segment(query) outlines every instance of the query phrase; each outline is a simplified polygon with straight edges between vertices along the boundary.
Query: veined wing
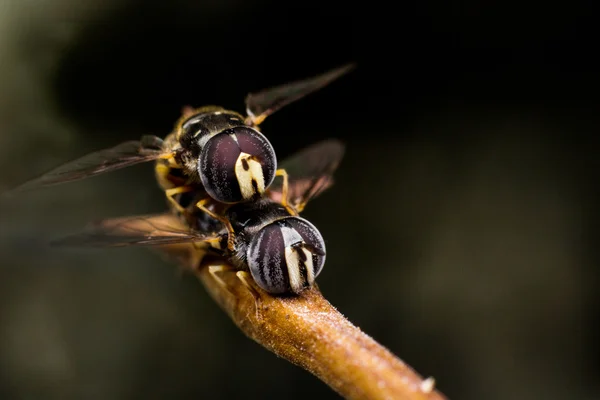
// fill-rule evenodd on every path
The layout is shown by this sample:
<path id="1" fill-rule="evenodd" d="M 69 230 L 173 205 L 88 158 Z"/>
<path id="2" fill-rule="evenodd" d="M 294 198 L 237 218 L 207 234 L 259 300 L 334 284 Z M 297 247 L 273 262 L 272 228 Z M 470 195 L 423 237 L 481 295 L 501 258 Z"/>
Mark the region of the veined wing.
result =
<path id="1" fill-rule="evenodd" d="M 201 232 L 193 231 L 182 224 L 170 213 L 142 216 L 135 216 L 102 220 L 89 225 L 81 232 L 61 238 L 52 242 L 52 246 L 87 247 L 113 247 L 136 246 L 152 246 L 199 242 L 218 239 L 219 235 L 215 232 Z"/>
<path id="2" fill-rule="evenodd" d="M 161 158 L 168 158 L 175 153 L 161 149 L 163 140 L 155 136 L 144 136 L 141 140 L 124 142 L 114 147 L 97 151 L 62 165 L 46 173 L 11 190 L 8 193 L 54 185 L 83 179 L 137 164 Z"/>
<path id="3" fill-rule="evenodd" d="M 254 93 L 248 94 L 245 101 L 249 122 L 254 125 L 259 125 L 267 117 L 283 107 L 311 93 L 320 89 L 347 73 L 356 66 L 353 64 L 348 64 L 314 77 L 296 81 L 267 89 Z"/>
<path id="4" fill-rule="evenodd" d="M 278 167 L 285 170 L 288 175 L 288 202 L 300 212 L 309 201 L 316 197 L 333 184 L 333 175 L 344 155 L 345 147 L 339 140 L 329 139 L 317 143 L 302 150 L 283 161 Z M 282 198 L 283 179 L 278 178 L 269 186 L 268 194 L 271 199 L 280 202 Z"/>

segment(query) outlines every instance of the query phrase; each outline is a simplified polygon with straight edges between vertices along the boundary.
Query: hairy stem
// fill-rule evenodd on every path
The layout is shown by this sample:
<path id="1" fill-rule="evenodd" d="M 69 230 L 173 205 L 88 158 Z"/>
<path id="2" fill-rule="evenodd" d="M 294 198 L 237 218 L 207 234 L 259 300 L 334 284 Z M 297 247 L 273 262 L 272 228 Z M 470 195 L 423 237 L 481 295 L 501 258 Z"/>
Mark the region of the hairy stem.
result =
<path id="1" fill-rule="evenodd" d="M 243 333 L 270 351 L 315 375 L 343 397 L 349 399 L 376 399 L 411 400 L 424 399 L 439 400 L 446 398 L 434 388 L 433 378 L 423 379 L 409 366 L 350 322 L 327 301 L 317 287 L 304 291 L 298 296 L 272 296 L 258 287 L 247 272 L 237 271 L 222 259 L 205 257 L 198 268 L 199 250 L 191 245 L 171 245 L 160 247 L 161 253 L 176 261 L 179 266 L 195 274 L 211 296 L 230 317 Z"/>

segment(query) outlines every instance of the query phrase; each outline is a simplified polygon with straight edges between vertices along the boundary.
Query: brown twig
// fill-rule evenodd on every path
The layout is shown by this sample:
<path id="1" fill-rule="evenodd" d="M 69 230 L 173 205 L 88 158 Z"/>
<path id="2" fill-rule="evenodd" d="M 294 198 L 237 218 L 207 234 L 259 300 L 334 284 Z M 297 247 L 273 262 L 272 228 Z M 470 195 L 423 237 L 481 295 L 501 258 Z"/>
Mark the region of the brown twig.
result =
<path id="1" fill-rule="evenodd" d="M 446 397 L 434 389 L 433 378 L 424 379 L 393 354 L 350 322 L 327 301 L 316 287 L 305 291 L 298 296 L 278 297 L 270 295 L 258 287 L 247 273 L 236 271 L 222 260 L 205 258 L 201 266 L 197 268 L 198 250 L 188 244 L 163 246 L 159 249 L 163 254 L 176 259 L 180 266 L 194 272 L 212 297 L 246 335 L 277 355 L 309 371 L 347 399 L 442 400 Z M 215 274 L 210 273 L 207 264 L 223 266 L 222 270 Z"/>

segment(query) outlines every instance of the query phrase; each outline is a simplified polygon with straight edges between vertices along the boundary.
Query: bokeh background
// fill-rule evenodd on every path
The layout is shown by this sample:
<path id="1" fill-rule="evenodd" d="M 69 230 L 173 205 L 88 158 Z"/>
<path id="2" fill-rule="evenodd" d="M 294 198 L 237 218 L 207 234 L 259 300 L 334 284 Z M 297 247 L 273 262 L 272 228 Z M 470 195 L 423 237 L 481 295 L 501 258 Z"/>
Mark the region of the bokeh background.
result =
<path id="1" fill-rule="evenodd" d="M 245 93 L 316 74 L 353 60 L 359 67 L 343 79 L 270 117 L 262 126 L 281 158 L 323 137 L 337 137 L 347 142 L 347 154 L 337 174 L 337 185 L 308 206 L 305 215 L 318 226 L 326 239 L 329 259 L 318 283 L 329 300 L 352 321 L 414 367 L 422 375 L 435 377 L 439 388 L 452 399 L 599 399 L 600 364 L 598 344 L 600 308 L 597 235 L 599 194 L 598 129 L 600 124 L 596 21 L 588 2 L 483 1 L 371 2 L 196 0 L 150 1 L 0 0 L 0 187 L 9 188 L 72 158 L 145 134 L 166 135 L 185 105 L 219 104 L 242 112 Z M 176 268 L 145 249 L 59 251 L 45 246 L 48 240 L 77 230 L 92 219 L 163 211 L 166 205 L 148 164 L 72 184 L 27 193 L 0 205 L 0 399 L 274 398 L 339 398 L 334 392 L 310 374 L 274 356 L 242 335 L 192 276 L 178 276 Z"/>

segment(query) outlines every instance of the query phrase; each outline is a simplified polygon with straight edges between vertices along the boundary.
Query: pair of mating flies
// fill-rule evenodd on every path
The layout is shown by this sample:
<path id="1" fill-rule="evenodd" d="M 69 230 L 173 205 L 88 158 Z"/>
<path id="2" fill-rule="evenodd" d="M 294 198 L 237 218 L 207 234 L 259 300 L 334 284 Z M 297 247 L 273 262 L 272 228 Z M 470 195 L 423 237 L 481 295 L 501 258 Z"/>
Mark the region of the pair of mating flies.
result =
<path id="1" fill-rule="evenodd" d="M 88 226 L 84 231 L 54 242 L 60 245 L 97 246 L 160 245 L 191 243 L 200 244 L 198 265 L 204 254 L 212 252 L 226 259 L 241 271 L 249 271 L 255 281 L 262 289 L 274 294 L 297 293 L 312 285 L 323 268 L 326 252 L 324 240 L 315 226 L 299 215 L 307 203 L 333 184 L 332 176 L 344 153 L 344 144 L 332 139 L 322 141 L 302 150 L 279 164 L 272 146 L 258 128 L 264 119 L 284 106 L 323 87 L 353 69 L 350 64 L 314 77 L 248 94 L 245 101 L 247 116 L 216 106 L 207 106 L 196 109 L 185 109 L 172 132 L 163 139 L 155 136 L 144 136 L 140 141 L 128 141 L 111 148 L 92 153 L 61 166 L 17 188 L 26 189 L 74 181 L 144 162 L 155 161 L 155 174 L 159 185 L 164 191 L 172 211 L 176 213 L 185 225 L 185 229 L 162 223 L 154 216 L 137 216 L 101 221 Z M 212 275 L 219 280 L 216 274 L 221 267 L 210 267 Z"/>

